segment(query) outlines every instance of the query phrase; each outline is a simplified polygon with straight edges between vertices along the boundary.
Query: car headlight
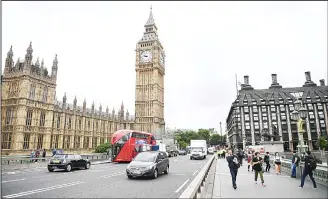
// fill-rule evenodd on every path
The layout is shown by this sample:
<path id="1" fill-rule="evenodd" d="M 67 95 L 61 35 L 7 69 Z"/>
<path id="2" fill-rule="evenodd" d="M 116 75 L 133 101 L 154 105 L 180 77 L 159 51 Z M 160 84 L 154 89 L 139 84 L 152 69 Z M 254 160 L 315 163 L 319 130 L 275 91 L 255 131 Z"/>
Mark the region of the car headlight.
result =
<path id="1" fill-rule="evenodd" d="M 65 158 L 62 163 L 64 163 L 64 165 L 67 161 Z"/>
<path id="2" fill-rule="evenodd" d="M 152 169 L 153 167 L 153 165 L 149 165 L 145 168 L 148 170 Z"/>

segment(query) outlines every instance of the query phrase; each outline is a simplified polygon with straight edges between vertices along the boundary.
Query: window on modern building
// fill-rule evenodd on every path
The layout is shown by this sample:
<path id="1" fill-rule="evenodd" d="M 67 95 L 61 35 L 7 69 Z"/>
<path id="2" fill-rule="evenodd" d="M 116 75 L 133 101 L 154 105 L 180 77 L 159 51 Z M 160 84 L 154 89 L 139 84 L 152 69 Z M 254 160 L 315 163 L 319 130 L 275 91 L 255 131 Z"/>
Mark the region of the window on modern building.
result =
<path id="1" fill-rule="evenodd" d="M 314 119 L 315 118 L 314 113 L 313 111 L 309 111 L 309 117 L 310 119 Z"/>
<path id="2" fill-rule="evenodd" d="M 319 119 L 324 119 L 324 115 L 323 111 L 319 111 L 318 113 L 319 117 Z"/>
<path id="3" fill-rule="evenodd" d="M 267 113 L 262 113 L 262 116 L 267 116 Z"/>
<path id="4" fill-rule="evenodd" d="M 267 122 L 263 122 L 263 128 L 268 128 L 268 123 Z"/>
<path id="5" fill-rule="evenodd" d="M 244 107 L 244 112 L 247 113 L 249 112 L 249 108 L 248 107 Z"/>
<path id="6" fill-rule="evenodd" d="M 259 117 L 258 116 L 254 116 L 254 121 L 258 121 L 259 119 Z"/>
<path id="7" fill-rule="evenodd" d="M 313 104 L 307 104 L 308 110 L 313 110 Z"/>
<path id="8" fill-rule="evenodd" d="M 289 106 L 290 113 L 292 111 L 294 111 L 294 107 L 291 103 Z"/>
<path id="9" fill-rule="evenodd" d="M 271 119 L 273 120 L 277 120 L 277 118 L 276 114 L 271 114 Z"/>
<path id="10" fill-rule="evenodd" d="M 257 113 L 258 111 L 258 110 L 257 106 L 253 106 L 253 113 Z"/>
<path id="11" fill-rule="evenodd" d="M 271 112 L 275 112 L 276 111 L 276 107 L 273 105 L 271 105 L 270 108 Z"/>
<path id="12" fill-rule="evenodd" d="M 254 122 L 254 129 L 259 129 L 259 122 Z"/>
<path id="13" fill-rule="evenodd" d="M 250 129 L 250 123 L 248 122 L 246 123 L 245 124 L 245 129 L 248 129 L 246 130 Z"/>
<path id="14" fill-rule="evenodd" d="M 266 106 L 261 106 L 262 113 L 266 112 L 267 110 Z"/>
<path id="15" fill-rule="evenodd" d="M 262 121 L 267 121 L 269 119 L 265 116 L 263 116 L 262 119 Z"/>
<path id="16" fill-rule="evenodd" d="M 245 121 L 249 121 L 250 119 L 249 114 L 245 114 Z"/>
<path id="17" fill-rule="evenodd" d="M 285 105 L 280 105 L 280 111 L 283 112 L 285 111 Z"/>

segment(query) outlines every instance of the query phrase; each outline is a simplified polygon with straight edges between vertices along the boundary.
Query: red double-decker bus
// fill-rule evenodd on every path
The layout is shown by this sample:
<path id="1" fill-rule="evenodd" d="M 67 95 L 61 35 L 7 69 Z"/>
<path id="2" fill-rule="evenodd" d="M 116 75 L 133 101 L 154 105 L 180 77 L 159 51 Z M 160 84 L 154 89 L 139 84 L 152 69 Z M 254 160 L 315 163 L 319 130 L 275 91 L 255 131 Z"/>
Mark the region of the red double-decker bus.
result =
<path id="1" fill-rule="evenodd" d="M 148 150 L 144 148 L 150 147 L 154 145 L 156 145 L 156 140 L 153 134 L 145 132 L 142 132 L 130 130 L 119 130 L 113 134 L 111 141 L 112 147 L 112 161 L 115 162 L 131 162 L 132 160 L 139 152 Z"/>

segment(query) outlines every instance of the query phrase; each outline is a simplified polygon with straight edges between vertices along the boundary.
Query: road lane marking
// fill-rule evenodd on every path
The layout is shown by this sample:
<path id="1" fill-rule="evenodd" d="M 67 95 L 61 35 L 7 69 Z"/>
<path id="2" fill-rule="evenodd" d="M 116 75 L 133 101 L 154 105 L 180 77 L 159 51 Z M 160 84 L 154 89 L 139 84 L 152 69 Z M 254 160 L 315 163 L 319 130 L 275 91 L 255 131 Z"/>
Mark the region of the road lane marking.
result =
<path id="1" fill-rule="evenodd" d="M 199 171 L 197 170 L 191 175 L 193 176 Z"/>
<path id="2" fill-rule="evenodd" d="M 78 181 L 76 182 L 70 183 L 59 185 L 54 186 L 45 188 L 38 189 L 30 191 L 23 192 L 15 194 L 7 195 L 8 196 L 3 196 L 3 198 L 13 198 L 29 195 L 42 192 L 49 191 L 51 190 L 63 188 L 72 186 L 85 183 L 86 182 L 82 182 Z"/>
<path id="3" fill-rule="evenodd" d="M 175 192 L 177 193 L 188 183 L 189 179 L 185 181 Z"/>
<path id="4" fill-rule="evenodd" d="M 6 181 L 2 181 L 2 183 L 4 183 L 13 182 L 27 180 L 24 178 L 22 179 L 10 180 Z"/>
<path id="5" fill-rule="evenodd" d="M 116 173 L 115 173 L 108 175 L 101 176 L 98 178 L 108 178 L 117 176 L 122 175 L 126 172 L 124 171 Z"/>

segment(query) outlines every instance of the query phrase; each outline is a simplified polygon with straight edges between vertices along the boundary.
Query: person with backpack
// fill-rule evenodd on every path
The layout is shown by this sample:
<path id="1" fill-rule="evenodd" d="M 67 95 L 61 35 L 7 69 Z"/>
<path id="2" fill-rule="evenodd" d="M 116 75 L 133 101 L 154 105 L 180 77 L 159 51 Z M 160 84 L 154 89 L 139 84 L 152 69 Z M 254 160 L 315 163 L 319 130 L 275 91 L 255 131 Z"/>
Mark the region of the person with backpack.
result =
<path id="1" fill-rule="evenodd" d="M 311 181 L 312 179 L 313 186 L 314 188 L 318 188 L 317 187 L 315 180 L 313 176 L 313 171 L 316 169 L 317 165 L 316 161 L 313 155 L 312 156 L 310 151 L 307 151 L 305 156 L 304 159 L 304 165 L 303 174 L 301 180 L 301 186 L 300 184 L 299 188 L 303 188 L 305 180 L 305 179 L 309 174 Z"/>
<path id="2" fill-rule="evenodd" d="M 296 151 L 293 151 L 292 164 L 292 169 L 291 178 L 296 178 L 296 168 L 297 168 L 299 164 L 300 158 L 296 153 Z"/>
<path id="3" fill-rule="evenodd" d="M 266 167 L 265 171 L 268 172 L 270 172 L 271 165 L 270 164 L 270 159 L 269 152 L 266 152 L 266 155 L 264 157 L 264 162 L 266 163 Z"/>
<path id="4" fill-rule="evenodd" d="M 229 149 L 228 152 L 226 159 L 228 163 L 228 165 L 232 179 L 232 185 L 235 190 L 237 187 L 236 182 L 238 171 L 239 167 L 240 169 L 240 164 L 237 156 L 233 154 L 231 149 Z"/>
<path id="5" fill-rule="evenodd" d="M 258 175 L 260 175 L 261 183 L 262 187 L 263 187 L 267 186 L 264 184 L 263 171 L 262 165 L 263 161 L 261 157 L 260 158 L 260 154 L 261 153 L 257 152 L 256 151 L 255 156 L 252 161 L 254 170 L 255 170 L 255 182 L 257 185 L 257 181 Z"/>

